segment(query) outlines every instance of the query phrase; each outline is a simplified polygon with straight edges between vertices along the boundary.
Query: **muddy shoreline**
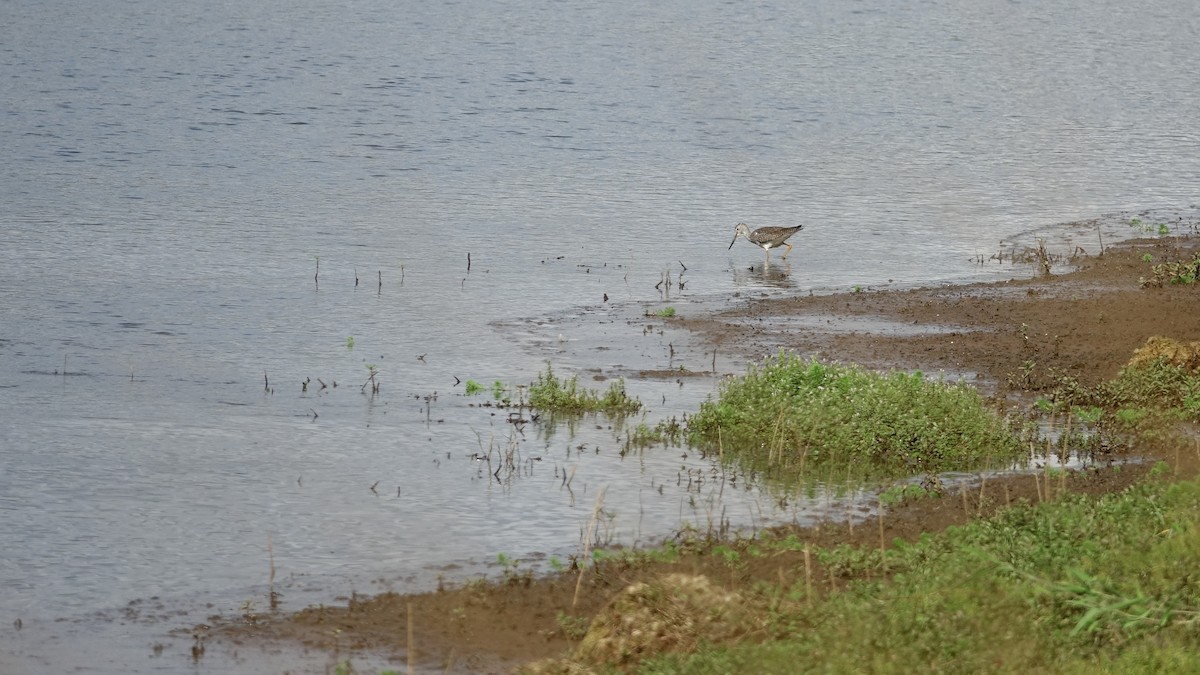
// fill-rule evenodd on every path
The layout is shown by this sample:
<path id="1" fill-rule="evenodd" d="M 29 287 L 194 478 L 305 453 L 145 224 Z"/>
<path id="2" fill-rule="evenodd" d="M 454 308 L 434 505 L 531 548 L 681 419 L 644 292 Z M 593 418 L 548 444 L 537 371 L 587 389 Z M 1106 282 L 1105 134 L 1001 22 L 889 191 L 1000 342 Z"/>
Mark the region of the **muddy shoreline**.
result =
<path id="1" fill-rule="evenodd" d="M 1129 241 L 1098 256 L 1080 258 L 1071 272 L 1059 264 L 1050 276 L 957 286 L 761 300 L 705 317 L 676 319 L 672 322 L 702 337 L 711 348 L 753 359 L 784 349 L 879 368 L 919 369 L 974 380 L 984 392 L 1012 404 L 1065 376 L 1090 385 L 1113 377 L 1135 349 L 1156 334 L 1187 341 L 1200 338 L 1200 293 L 1193 284 L 1143 288 L 1139 281 L 1157 263 L 1190 258 L 1200 245 L 1194 237 Z M 240 648 L 297 645 L 329 654 L 331 663 L 340 663 L 366 652 L 389 660 L 403 672 L 410 643 L 417 668 L 448 672 L 504 672 L 519 664 L 564 653 L 577 639 L 568 628 L 585 622 L 625 585 L 672 571 L 728 577 L 729 569 L 707 569 L 711 559 L 696 555 L 671 564 L 632 567 L 602 566 L 584 575 L 576 598 L 576 572 L 539 579 L 517 569 L 494 583 L 476 583 L 419 594 L 346 597 L 344 606 L 310 607 L 291 614 L 230 617 L 194 630 L 198 640 Z M 912 538 L 962 522 L 1021 499 L 1042 500 L 1044 488 L 1026 475 L 988 482 L 986 489 L 917 502 L 889 512 L 883 531 L 833 524 L 797 531 L 813 546 Z M 1059 489 L 1096 494 L 1125 488 L 1144 474 L 1144 467 L 1107 472 L 1100 466 L 1065 477 Z M 768 578 L 794 561 L 771 560 L 740 574 Z M 1187 458 L 1179 472 L 1195 472 L 1194 461 Z M 824 586 L 836 586 L 837 579 L 827 578 Z"/>

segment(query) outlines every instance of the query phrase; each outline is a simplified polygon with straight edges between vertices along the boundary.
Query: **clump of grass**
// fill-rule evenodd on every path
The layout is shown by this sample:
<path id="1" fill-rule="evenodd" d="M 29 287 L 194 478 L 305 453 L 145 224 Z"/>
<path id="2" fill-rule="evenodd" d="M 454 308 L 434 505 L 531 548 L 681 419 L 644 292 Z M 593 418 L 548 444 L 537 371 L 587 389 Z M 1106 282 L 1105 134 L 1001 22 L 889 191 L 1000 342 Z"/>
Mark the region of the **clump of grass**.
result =
<path id="1" fill-rule="evenodd" d="M 551 367 L 548 363 L 545 372 L 539 374 L 536 382 L 531 384 L 529 390 L 529 402 L 531 407 L 544 411 L 577 413 L 600 412 L 617 415 L 634 413 L 641 409 L 642 403 L 636 398 L 628 395 L 623 378 L 612 382 L 607 390 L 602 393 L 580 386 L 576 375 L 568 379 L 559 379 L 553 372 Z"/>
<path id="2" fill-rule="evenodd" d="M 936 492 L 932 492 L 927 488 L 918 484 L 900 484 L 887 489 L 880 494 L 880 501 L 887 506 L 894 506 L 902 503 L 936 496 Z"/>
<path id="3" fill-rule="evenodd" d="M 753 368 L 744 376 L 723 382 L 717 400 L 706 401 L 686 425 L 693 442 L 731 454 L 751 467 L 785 479 L 798 478 L 813 470 L 866 478 L 876 478 L 978 468 L 992 461 L 1013 459 L 1024 452 L 1007 421 L 987 407 L 975 387 L 926 378 L 922 373 L 891 372 L 877 373 L 855 365 L 841 365 L 782 353 Z"/>
<path id="4" fill-rule="evenodd" d="M 673 417 L 661 421 L 652 427 L 643 422 L 638 423 L 629 433 L 627 439 L 627 446 L 642 448 L 660 444 L 677 443 L 684 432 L 683 426 L 677 418 Z"/>

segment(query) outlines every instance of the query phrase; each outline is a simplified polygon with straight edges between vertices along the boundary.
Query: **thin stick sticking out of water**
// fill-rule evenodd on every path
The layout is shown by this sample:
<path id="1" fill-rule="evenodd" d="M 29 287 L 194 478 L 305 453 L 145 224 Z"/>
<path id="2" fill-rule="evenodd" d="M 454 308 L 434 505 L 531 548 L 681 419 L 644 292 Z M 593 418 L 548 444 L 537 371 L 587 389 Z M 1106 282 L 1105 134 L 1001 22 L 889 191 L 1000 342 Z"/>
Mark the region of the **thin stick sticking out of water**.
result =
<path id="1" fill-rule="evenodd" d="M 273 588 L 276 572 L 273 555 L 273 544 L 271 536 L 268 535 L 269 576 L 269 606 L 272 611 L 278 610 L 278 597 Z"/>
<path id="2" fill-rule="evenodd" d="M 851 509 L 853 502 L 851 498 L 847 496 L 847 508 L 846 512 L 849 530 L 849 534 L 852 538 L 854 534 L 854 523 L 853 514 Z M 846 486 L 850 486 L 850 467 L 847 467 Z"/>
<path id="3" fill-rule="evenodd" d="M 882 493 L 878 497 L 878 507 L 879 511 L 878 516 L 880 542 L 881 562 L 886 567 L 885 563 L 886 559 L 886 550 L 884 530 L 884 506 L 882 498 Z"/>
<path id="4" fill-rule="evenodd" d="M 579 593 L 583 575 L 587 568 L 587 561 L 590 556 L 590 548 L 596 525 L 603 507 L 604 497 L 608 486 L 604 486 L 598 491 L 591 519 L 590 519 L 584 544 L 583 559 L 580 569 L 573 597 L 572 606 L 572 612 L 576 608 Z"/>

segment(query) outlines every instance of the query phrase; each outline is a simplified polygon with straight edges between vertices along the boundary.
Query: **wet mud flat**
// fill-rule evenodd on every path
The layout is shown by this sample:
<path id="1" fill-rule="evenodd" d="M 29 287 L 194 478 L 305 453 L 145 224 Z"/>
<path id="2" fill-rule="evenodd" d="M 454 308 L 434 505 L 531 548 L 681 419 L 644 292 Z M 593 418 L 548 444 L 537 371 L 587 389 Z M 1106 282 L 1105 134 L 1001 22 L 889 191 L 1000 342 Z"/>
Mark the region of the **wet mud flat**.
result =
<path id="1" fill-rule="evenodd" d="M 917 369 L 970 378 L 989 395 L 1014 401 L 1066 375 L 1089 385 L 1113 377 L 1148 338 L 1159 335 L 1187 341 L 1200 337 L 1200 295 L 1195 284 L 1142 285 L 1153 265 L 1192 257 L 1200 248 L 1195 238 L 1136 240 L 1052 269 L 1051 275 L 972 285 L 757 300 L 697 318 L 679 318 L 672 323 L 693 332 L 707 347 L 751 360 L 784 349 L 879 368 Z M 701 574 L 736 585 L 772 578 L 803 563 L 785 555 L 754 561 L 734 574 L 710 555 L 684 555 L 674 562 L 632 565 L 613 560 L 580 572 L 569 559 L 560 575 L 535 576 L 515 560 L 484 581 L 418 593 L 344 597 L 339 605 L 311 607 L 292 613 L 213 618 L 212 623 L 188 629 L 199 643 L 242 652 L 301 648 L 327 655 L 328 663 L 405 672 L 410 663 L 419 672 L 505 672 L 523 663 L 563 654 L 575 644 L 588 621 L 624 587 L 669 573 Z M 1020 500 L 1036 502 L 1060 492 L 1099 494 L 1123 489 L 1141 479 L 1147 464 L 1110 471 L 1099 465 L 1061 475 L 1052 482 L 1029 475 L 1012 475 L 893 508 L 869 526 L 840 522 L 796 530 L 797 536 L 816 547 L 913 539 L 986 514 Z M 839 578 L 818 567 L 814 571 L 818 593 L 838 588 Z M 1179 475 L 1195 474 L 1197 460 L 1189 456 L 1171 458 Z"/>
<path id="2" fill-rule="evenodd" d="M 1195 238 L 1134 240 L 1108 249 L 1100 256 L 1077 258 L 1049 275 L 970 285 L 776 299 L 756 302 L 683 323 L 724 351 L 734 351 L 751 360 L 775 353 L 781 349 L 879 368 L 917 369 L 977 379 L 986 392 L 1003 394 L 1016 384 L 1037 386 L 1051 371 L 1091 384 L 1113 377 L 1150 335 L 1162 335 L 1188 341 L 1200 333 L 1200 298 L 1193 285 L 1165 284 L 1160 287 L 1143 287 L 1139 281 L 1152 276 L 1152 265 L 1191 257 L 1200 247 Z"/>

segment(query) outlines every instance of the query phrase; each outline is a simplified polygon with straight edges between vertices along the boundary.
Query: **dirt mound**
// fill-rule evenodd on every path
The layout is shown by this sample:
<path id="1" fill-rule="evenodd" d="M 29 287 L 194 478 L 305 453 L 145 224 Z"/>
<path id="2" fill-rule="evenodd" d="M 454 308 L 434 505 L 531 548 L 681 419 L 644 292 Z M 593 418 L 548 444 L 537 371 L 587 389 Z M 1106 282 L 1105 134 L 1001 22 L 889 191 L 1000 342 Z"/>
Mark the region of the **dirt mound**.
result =
<path id="1" fill-rule="evenodd" d="M 594 619 L 586 635 L 569 660 L 543 660 L 521 670 L 525 673 L 590 673 L 587 664 L 603 664 L 608 667 L 628 665 L 658 653 L 692 651 L 705 641 L 726 642 L 748 635 L 757 624 L 748 605 L 738 593 L 715 587 L 706 576 L 672 573 L 647 582 L 638 582 L 622 590 Z"/>
<path id="2" fill-rule="evenodd" d="M 1138 368 L 1160 361 L 1191 372 L 1200 372 L 1200 341 L 1194 341 L 1186 343 L 1170 338 L 1161 336 L 1153 336 L 1148 339 L 1145 345 L 1135 351 L 1127 366 L 1131 368 Z"/>

